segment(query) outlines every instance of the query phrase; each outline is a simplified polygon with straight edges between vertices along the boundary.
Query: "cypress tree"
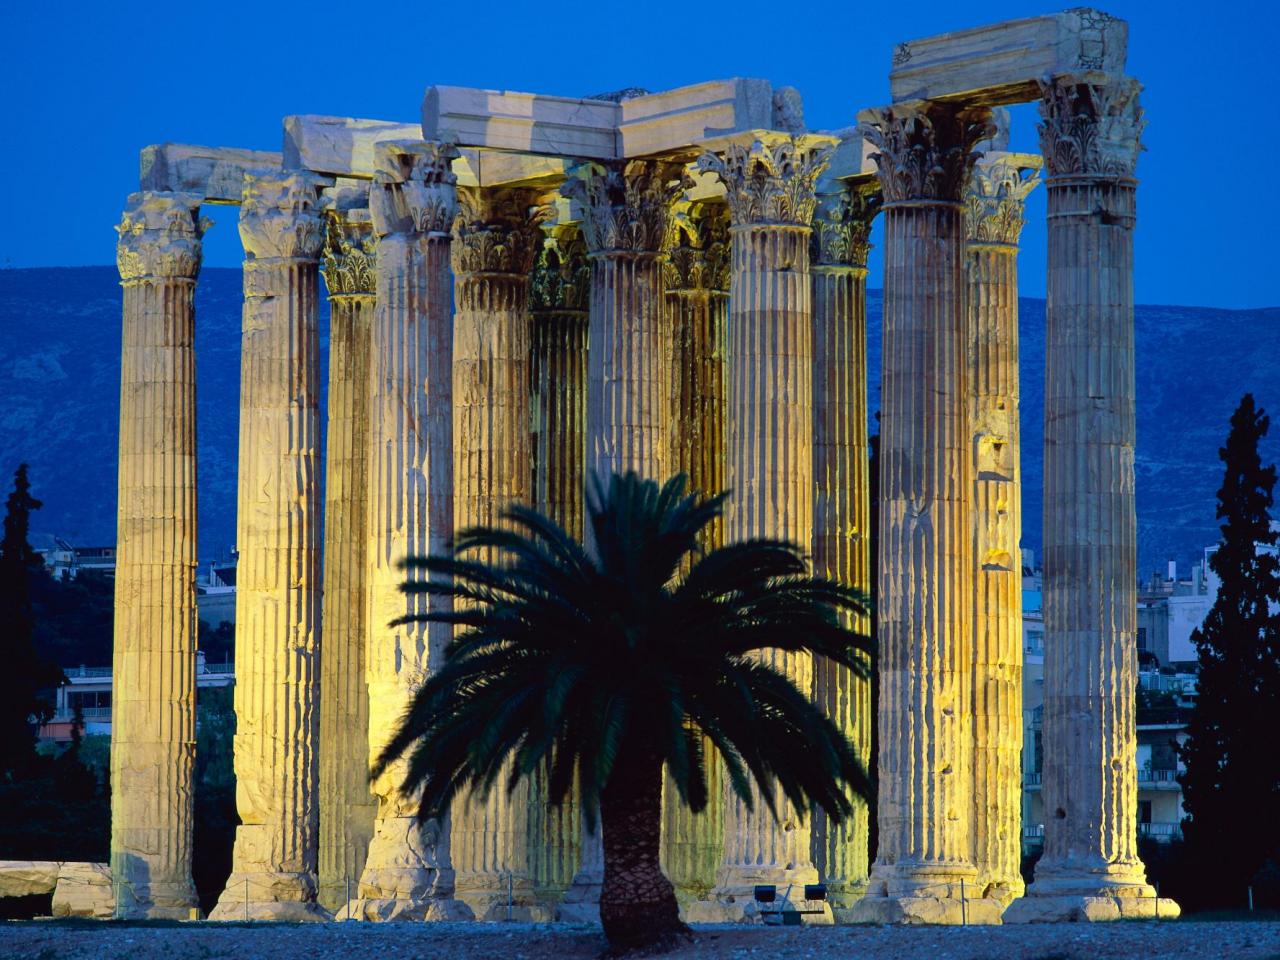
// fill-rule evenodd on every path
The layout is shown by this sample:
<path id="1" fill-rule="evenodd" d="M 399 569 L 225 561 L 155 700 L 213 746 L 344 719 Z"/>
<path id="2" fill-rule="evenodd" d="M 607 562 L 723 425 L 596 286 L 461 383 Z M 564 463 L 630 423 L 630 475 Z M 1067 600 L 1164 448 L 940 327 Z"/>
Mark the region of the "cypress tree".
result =
<path id="1" fill-rule="evenodd" d="M 1205 905 L 1242 905 L 1249 882 L 1280 842 L 1280 819 L 1275 816 L 1280 795 L 1280 753 L 1274 739 L 1280 727 L 1280 663 L 1277 658 L 1277 612 L 1280 607 L 1280 565 L 1272 549 L 1278 540 L 1269 518 L 1277 475 L 1274 464 L 1263 468 L 1257 447 L 1269 428 L 1269 418 L 1247 393 L 1232 417 L 1230 433 L 1219 455 L 1225 467 L 1216 516 L 1221 520 L 1222 541 L 1208 563 L 1221 582 L 1215 601 L 1202 626 L 1192 634 L 1199 662 L 1198 698 L 1187 728 L 1188 738 L 1179 750 L 1187 769 L 1181 777 L 1185 806 L 1184 833 L 1190 859 L 1210 871 L 1200 874 L 1209 889 Z"/>
<path id="2" fill-rule="evenodd" d="M 37 725 L 52 716 L 53 705 L 46 693 L 63 681 L 61 670 L 45 662 L 36 652 L 33 641 L 34 625 L 31 596 L 31 580 L 42 573 L 42 560 L 28 542 L 30 513 L 43 505 L 31 495 L 26 464 L 21 464 L 15 473 L 13 489 L 7 500 L 0 550 L 0 654 L 3 658 L 3 667 L 0 671 L 0 780 L 19 779 L 31 770 L 35 761 L 35 741 Z"/>

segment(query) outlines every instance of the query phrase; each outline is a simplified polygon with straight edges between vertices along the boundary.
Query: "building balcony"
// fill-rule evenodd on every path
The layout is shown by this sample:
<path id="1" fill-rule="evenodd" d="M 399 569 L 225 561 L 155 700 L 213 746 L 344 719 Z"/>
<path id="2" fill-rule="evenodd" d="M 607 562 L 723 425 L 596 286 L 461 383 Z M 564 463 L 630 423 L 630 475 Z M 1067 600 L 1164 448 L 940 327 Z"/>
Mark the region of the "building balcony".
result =
<path id="1" fill-rule="evenodd" d="M 1183 838 L 1180 823 L 1158 822 L 1140 823 L 1138 825 L 1138 836 L 1165 842 Z"/>
<path id="2" fill-rule="evenodd" d="M 1148 786 L 1158 788 L 1173 788 L 1180 789 L 1180 785 L 1177 780 L 1180 771 L 1176 769 L 1155 769 L 1143 767 L 1138 769 L 1138 781 L 1140 786 Z"/>
<path id="3" fill-rule="evenodd" d="M 1039 787 L 1042 783 L 1043 774 L 1042 771 L 1032 771 L 1024 773 L 1024 786 L 1033 787 Z"/>

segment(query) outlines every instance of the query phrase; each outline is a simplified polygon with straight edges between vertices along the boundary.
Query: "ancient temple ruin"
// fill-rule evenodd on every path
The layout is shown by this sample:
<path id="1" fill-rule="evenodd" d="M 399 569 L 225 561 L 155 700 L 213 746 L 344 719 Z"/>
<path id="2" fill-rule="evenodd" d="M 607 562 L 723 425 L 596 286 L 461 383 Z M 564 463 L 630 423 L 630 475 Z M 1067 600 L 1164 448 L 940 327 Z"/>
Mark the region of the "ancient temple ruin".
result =
<path id="1" fill-rule="evenodd" d="M 699 490 L 735 490 L 716 543 L 767 535 L 804 544 L 817 571 L 870 591 L 865 317 L 869 229 L 883 215 L 885 256 L 878 553 L 879 676 L 878 857 L 869 863 L 867 810 L 839 828 L 785 807 L 780 822 L 727 796 L 696 818 L 673 801 L 664 814 L 663 860 L 689 920 L 751 919 L 753 885 L 826 883 L 831 919 L 946 923 L 1151 916 L 1158 905 L 1136 853 L 1133 238 L 1141 115 L 1137 81 L 1125 75 L 1127 24 L 1097 10 L 1077 10 L 903 43 L 892 52 L 891 105 L 850 112 L 848 130 L 807 131 L 798 92 L 746 78 L 580 99 L 442 86 L 427 89 L 418 123 L 291 115 L 281 153 L 167 144 L 143 150 L 141 183 L 118 226 L 123 321 L 111 864 L 120 915 L 187 918 L 196 904 L 191 875 L 196 529 L 193 308 L 207 204 L 237 205 L 245 254 L 239 469 L 235 767 L 240 818 L 232 873 L 213 918 L 589 918 L 601 879 L 600 839 L 585 833 L 573 805 L 548 806 L 541 783 L 456 804 L 449 823 L 418 828 L 395 767 L 369 786 L 367 766 L 447 642 L 447 626 L 387 625 L 427 601 L 398 591 L 401 558 L 441 550 L 460 526 L 493 521 L 505 503 L 530 502 L 581 534 L 584 478 L 595 471 L 686 472 Z M 1020 457 L 1018 408 L 1017 255 L 1025 199 L 1043 167 L 1049 214 L 1045 445 L 1045 853 L 1027 890 L 1019 877 L 1021 709 Z M 870 689 L 840 668 L 781 653 L 774 660 L 869 753 Z M 1038 101 L 1042 155 L 1008 153 L 992 111 Z M 319 381 L 319 278 L 330 300 L 330 376 Z M 328 390 L 327 457 L 320 458 L 320 391 Z"/>

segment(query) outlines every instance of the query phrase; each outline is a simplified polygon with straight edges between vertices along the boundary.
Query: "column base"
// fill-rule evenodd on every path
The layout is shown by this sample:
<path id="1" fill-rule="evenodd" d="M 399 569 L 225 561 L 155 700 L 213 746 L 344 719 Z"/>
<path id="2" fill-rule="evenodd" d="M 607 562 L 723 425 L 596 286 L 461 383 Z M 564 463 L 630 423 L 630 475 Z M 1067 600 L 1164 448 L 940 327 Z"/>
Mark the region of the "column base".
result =
<path id="1" fill-rule="evenodd" d="M 858 924 L 862 923 L 908 925 L 1000 925 L 1004 906 L 997 900 L 984 898 L 972 900 L 956 898 L 925 896 L 908 896 L 892 897 L 868 895 L 847 911 L 842 911 L 844 923 Z"/>
<path id="2" fill-rule="evenodd" d="M 1056 922 L 1103 922 L 1124 919 L 1174 919 L 1180 915 L 1180 906 L 1169 898 L 1157 898 L 1155 889 L 1145 882 L 1145 874 L 1141 863 L 1081 865 L 1078 861 L 1069 861 L 1060 865 L 1042 860 L 1036 869 L 1036 878 L 1023 897 L 1010 905 L 1005 915 L 1005 923 Z"/>
<path id="3" fill-rule="evenodd" d="M 603 878 L 602 872 L 592 871 L 579 871 L 574 878 L 563 899 L 555 909 L 555 919 L 565 922 L 598 924 L 600 920 L 599 903 Z"/>
<path id="4" fill-rule="evenodd" d="M 531 881 L 522 879 L 508 887 L 506 875 L 464 875 L 456 880 L 454 899 L 466 905 L 472 912 L 475 919 L 482 921 L 550 922 L 556 919 L 555 907 L 536 900 Z"/>
<path id="5" fill-rule="evenodd" d="M 449 898 L 429 900 L 396 898 L 358 898 L 352 900 L 334 913 L 333 920 L 338 921 L 351 920 L 373 922 L 407 921 L 412 922 L 468 922 L 477 919 L 466 903 Z"/>
<path id="6" fill-rule="evenodd" d="M 129 920 L 200 920 L 200 911 L 194 889 L 187 884 L 165 884 L 125 883 L 111 883 L 114 904 L 113 917 Z"/>
<path id="7" fill-rule="evenodd" d="M 328 921 L 331 914 L 314 901 L 315 889 L 314 876 L 307 873 L 263 872 L 233 872 L 209 917 L 213 921 L 233 922 L 238 921 Z"/>

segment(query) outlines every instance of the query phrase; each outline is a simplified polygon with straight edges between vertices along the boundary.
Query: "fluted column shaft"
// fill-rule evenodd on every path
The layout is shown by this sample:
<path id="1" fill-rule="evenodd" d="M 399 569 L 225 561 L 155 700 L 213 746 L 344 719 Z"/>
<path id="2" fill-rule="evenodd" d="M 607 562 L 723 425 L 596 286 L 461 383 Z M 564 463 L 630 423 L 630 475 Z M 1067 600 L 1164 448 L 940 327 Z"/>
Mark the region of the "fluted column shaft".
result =
<path id="1" fill-rule="evenodd" d="M 370 210 L 379 239 L 375 307 L 370 348 L 369 445 L 366 668 L 369 693 L 369 756 L 375 759 L 393 734 L 416 689 L 440 661 L 453 633 L 447 624 L 390 623 L 394 620 L 449 607 L 446 599 L 399 591 L 401 583 L 427 574 L 399 568 L 405 557 L 444 553 L 453 534 L 453 320 L 451 308 L 450 230 L 456 210 L 456 182 L 449 165 L 457 151 L 442 144 L 393 141 L 377 144 L 377 174 L 370 190 Z M 435 900 L 451 896 L 453 884 L 446 823 L 417 824 L 415 799 L 400 792 L 407 765 L 402 758 L 371 783 L 379 807 L 353 914 L 370 919 L 423 919 Z"/>
<path id="2" fill-rule="evenodd" d="M 1137 82 L 1121 77 L 1102 84 L 1063 76 L 1043 84 L 1041 142 L 1046 164 L 1048 199 L 1048 246 L 1045 417 L 1044 597 L 1045 627 L 1044 753 L 1045 850 L 1028 894 L 1113 898 L 1112 915 L 1149 915 L 1154 907 L 1136 846 L 1137 793 L 1135 699 L 1136 671 L 1136 521 L 1134 491 L 1135 397 L 1133 303 L 1133 233 L 1136 217 L 1134 172 L 1142 123 Z M 1094 903 L 1082 915 L 1098 919 Z"/>
<path id="3" fill-rule="evenodd" d="M 338 910 L 356 890 L 373 827 L 376 806 L 368 785 L 368 689 L 365 681 L 367 524 L 369 349 L 375 302 L 376 241 L 366 210 L 328 217 L 323 271 L 330 296 L 330 336 L 325 496 L 323 626 L 320 686 L 319 853 L 319 901 L 326 909 Z"/>
<path id="4" fill-rule="evenodd" d="M 679 228 L 677 241 L 663 256 L 663 273 L 669 344 L 669 473 L 686 475 L 689 489 L 707 495 L 717 495 L 725 486 L 725 369 L 730 251 L 728 209 L 718 204 L 692 211 Z M 713 888 L 724 850 L 723 767 L 709 740 L 704 739 L 708 778 L 708 805 L 701 814 L 693 814 L 682 800 L 669 776 L 664 777 L 661 865 L 682 904 L 706 898 Z M 704 528 L 702 548 L 712 551 L 723 544 L 723 522 L 719 518 Z"/>
<path id="5" fill-rule="evenodd" d="M 319 418 L 318 257 L 323 234 L 315 184 L 300 175 L 251 181 L 241 204 L 240 234 L 245 247 L 237 529 L 238 560 L 234 762 L 240 823 L 236 831 L 232 872 L 211 918 L 230 919 L 250 918 L 297 919 L 321 915 L 315 904 L 318 809 L 315 791 L 317 775 L 319 617 L 320 613 Z"/>
<path id="6" fill-rule="evenodd" d="M 813 554 L 814 573 L 871 594 L 869 470 L 866 335 L 866 269 L 871 223 L 879 207 L 878 192 L 862 187 L 822 198 L 814 224 L 812 279 L 814 346 L 814 521 Z M 834 825 L 821 809 L 814 810 L 812 855 L 829 900 L 837 910 L 850 906 L 864 892 L 868 873 L 869 825 L 867 803 L 855 797 L 853 813 L 844 823 Z M 814 664 L 813 698 L 854 744 L 865 764 L 871 765 L 871 681 L 823 658 Z M 869 618 L 857 617 L 851 626 L 863 635 L 869 631 Z"/>
<path id="7" fill-rule="evenodd" d="M 540 234 L 528 214 L 535 198 L 526 191 L 460 190 L 462 211 L 456 226 L 454 244 L 455 304 L 454 345 L 455 529 L 478 525 L 503 526 L 502 511 L 511 504 L 526 504 L 531 500 L 532 462 L 530 372 L 529 274 Z M 532 798 L 527 780 L 508 792 L 505 773 L 486 798 L 466 792 L 454 801 L 450 844 L 455 874 L 455 895 L 483 919 L 505 919 L 510 904 L 521 908 L 521 917 L 530 917 L 534 899 L 530 838 Z"/>
<path id="8" fill-rule="evenodd" d="M 973 713 L 974 717 L 974 860 L 977 886 L 1004 903 L 1023 895 L 1021 872 L 1022 628 L 1021 491 L 1019 397 L 1017 253 L 1025 196 L 1035 187 L 1039 156 L 986 152 L 976 164 L 966 191 L 966 269 L 968 297 L 969 432 L 973 473 L 974 579 Z"/>
<path id="9" fill-rule="evenodd" d="M 111 770 L 111 868 L 118 917 L 188 919 L 197 902 L 191 875 L 195 704 L 197 505 L 194 327 L 193 302 L 205 223 L 198 217 L 199 196 L 163 193 L 132 194 L 119 227 L 118 264 L 123 289 L 117 562 L 115 580 Z"/>
<path id="10" fill-rule="evenodd" d="M 813 338 L 809 249 L 816 178 L 826 166 L 829 140 L 779 136 L 775 141 L 730 146 L 723 156 L 704 155 L 699 165 L 716 173 L 726 187 L 731 237 L 726 423 L 726 485 L 735 492 L 726 509 L 725 541 L 731 543 L 753 538 L 778 538 L 798 544 L 807 555 L 811 551 L 813 532 Z M 803 884 L 817 880 L 810 849 L 810 822 L 778 792 L 775 799 L 779 816 L 776 820 L 761 798 L 750 808 L 734 793 L 725 798 L 725 855 L 717 876 L 716 895 L 720 900 L 747 901 L 756 883 Z M 802 654 L 766 650 L 759 658 L 808 693 L 812 685 L 812 659 Z"/>

